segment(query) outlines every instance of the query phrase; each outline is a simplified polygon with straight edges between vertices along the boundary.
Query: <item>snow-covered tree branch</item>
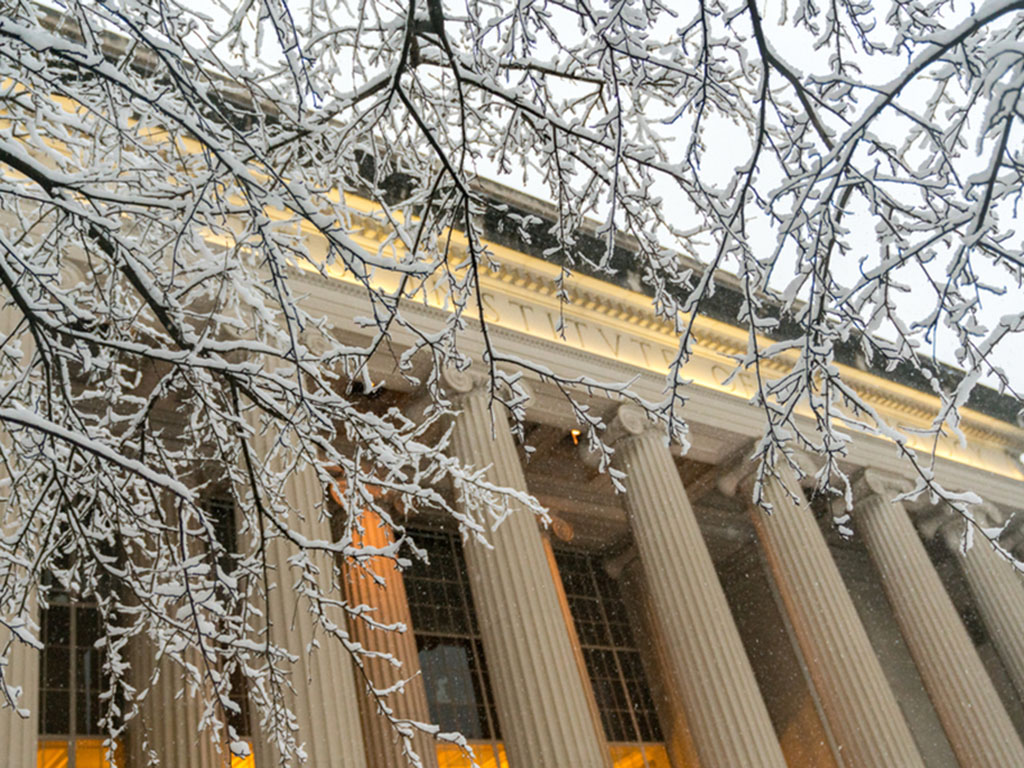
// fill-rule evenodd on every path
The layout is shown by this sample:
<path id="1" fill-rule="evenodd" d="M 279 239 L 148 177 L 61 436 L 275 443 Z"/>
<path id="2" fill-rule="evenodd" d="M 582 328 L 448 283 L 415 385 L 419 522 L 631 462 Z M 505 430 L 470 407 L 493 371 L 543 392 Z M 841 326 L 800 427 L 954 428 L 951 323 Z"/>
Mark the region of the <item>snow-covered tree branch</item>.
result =
<path id="1" fill-rule="evenodd" d="M 555 385 L 607 469 L 606 424 L 583 403 L 593 393 L 634 401 L 676 441 L 686 443 L 687 370 L 699 318 L 724 282 L 742 297 L 733 319 L 750 338 L 732 373 L 753 373 L 765 428 L 755 454 L 763 480 L 800 450 L 819 456 L 818 492 L 850 495 L 843 465 L 851 433 L 890 439 L 923 492 L 972 520 L 969 493 L 947 491 L 935 477 L 935 443 L 960 431 L 960 412 L 982 379 L 1021 400 L 999 352 L 1019 343 L 1024 252 L 1016 223 L 1024 179 L 1024 1 L 774 3 L 710 0 L 679 5 L 656 0 L 423 3 L 264 0 L 206 7 L 174 0 L 76 0 L 44 6 L 25 0 L 0 0 L 0 465 L 0 658 L 17 642 L 39 645 L 32 608 L 55 589 L 96 600 L 106 626 L 108 728 L 118 738 L 140 692 L 127 675 L 129 641 L 148 636 L 207 699 L 206 726 L 223 731 L 238 670 L 284 760 L 298 748 L 283 705 L 290 659 L 267 626 L 266 543 L 287 546 L 301 610 L 314 617 L 319 639 L 362 653 L 336 618 L 347 611 L 371 622 L 318 580 L 320 572 L 388 557 L 403 562 L 418 552 L 394 512 L 446 514 L 476 536 L 512 497 L 545 514 L 536 500 L 494 485 L 446 452 L 452 404 L 439 376 L 444 369 L 486 371 L 491 400 L 523 438 L 525 377 Z M 639 397 L 626 382 L 587 379 L 512 355 L 489 331 L 480 283 L 494 263 L 482 221 L 493 215 L 562 268 L 558 288 L 577 270 L 622 281 L 633 275 L 680 337 L 661 402 Z M 921 378 L 943 404 L 925 433 L 933 448 L 892 424 L 840 373 L 839 357 Z M 300 269 L 344 278 L 360 286 L 368 310 L 358 328 L 335 328 L 304 301 L 292 278 Z M 415 415 L 373 399 L 372 365 L 383 357 L 425 398 Z M 506 214 L 485 180 L 522 186 L 550 200 L 549 220 Z M 304 472 L 335 492 L 299 510 L 283 489 Z M 233 549 L 222 536 L 213 498 L 232 499 L 237 531 L 256 545 Z M 359 529 L 366 510 L 388 523 L 396 538 L 383 550 L 363 545 Z M 430 295 L 449 310 L 444 323 L 428 328 L 410 312 Z M 0 663 L 0 698 L 16 706 L 17 687 Z M 326 539 L 303 534 L 303 516 L 327 525 Z M 482 353 L 467 353 L 466 336 L 480 334 Z M 372 229 L 375 249 L 355 235 Z"/>

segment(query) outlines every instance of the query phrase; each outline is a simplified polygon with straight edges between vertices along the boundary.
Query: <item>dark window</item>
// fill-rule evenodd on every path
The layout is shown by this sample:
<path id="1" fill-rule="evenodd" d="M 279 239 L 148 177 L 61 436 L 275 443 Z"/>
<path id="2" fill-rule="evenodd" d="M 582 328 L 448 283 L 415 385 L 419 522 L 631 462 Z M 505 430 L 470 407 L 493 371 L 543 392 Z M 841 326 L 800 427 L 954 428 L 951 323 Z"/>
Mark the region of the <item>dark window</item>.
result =
<path id="1" fill-rule="evenodd" d="M 483 651 L 469 589 L 460 539 L 457 535 L 442 531 L 416 530 L 411 537 L 428 553 L 429 565 L 417 560 L 404 574 L 405 583 L 423 678 L 425 683 L 431 718 L 444 731 L 459 731 L 470 740 L 492 740 L 500 738 L 495 710 Z"/>
<path id="2" fill-rule="evenodd" d="M 624 599 L 618 584 L 604 570 L 598 557 L 556 549 L 556 560 L 597 702 L 607 739 L 612 742 L 662 742 L 662 735 Z"/>
<path id="3" fill-rule="evenodd" d="M 238 552 L 234 501 L 231 497 L 215 496 L 204 501 L 202 505 L 203 510 L 209 517 L 217 542 L 223 550 L 214 564 L 226 574 L 231 574 L 235 569 L 234 557 Z M 251 735 L 248 695 L 248 683 L 242 669 L 236 666 L 230 670 L 231 691 L 230 698 L 238 709 L 225 711 L 226 723 L 234 729 L 236 737 L 247 737 Z M 230 605 L 234 599 L 235 591 L 222 582 L 216 586 L 224 603 Z"/>
<path id="4" fill-rule="evenodd" d="M 95 645 L 102 635 L 100 615 L 95 604 L 71 602 L 65 594 L 52 590 L 49 597 L 50 606 L 41 612 L 41 629 L 44 648 L 40 662 L 40 730 L 44 735 L 66 737 L 71 740 L 78 736 L 96 736 L 105 733 L 98 723 L 105 711 L 99 695 L 104 689 L 103 669 L 104 655 Z"/>

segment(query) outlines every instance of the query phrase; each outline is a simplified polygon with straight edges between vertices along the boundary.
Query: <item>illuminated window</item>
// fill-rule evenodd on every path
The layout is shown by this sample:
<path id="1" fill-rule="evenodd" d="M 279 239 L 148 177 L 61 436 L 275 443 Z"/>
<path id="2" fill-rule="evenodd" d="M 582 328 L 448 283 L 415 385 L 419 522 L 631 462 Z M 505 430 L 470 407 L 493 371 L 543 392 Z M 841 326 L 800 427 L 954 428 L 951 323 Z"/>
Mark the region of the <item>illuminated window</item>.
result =
<path id="1" fill-rule="evenodd" d="M 556 559 L 608 742 L 644 743 L 663 741 L 662 734 L 625 603 L 618 584 L 606 574 L 598 557 L 556 549 Z"/>
<path id="2" fill-rule="evenodd" d="M 404 576 L 431 718 L 444 731 L 459 731 L 469 740 L 481 768 L 507 768 L 475 613 L 459 536 L 443 531 L 415 530 L 412 537 L 428 553 L 429 565 L 416 561 Z M 670 768 L 658 722 L 624 604 L 616 584 L 603 573 L 595 557 L 559 552 L 557 557 L 589 673 L 594 687 L 615 768 Z M 438 746 L 440 768 L 468 768 L 471 764 L 456 747 Z"/>
<path id="3" fill-rule="evenodd" d="M 431 718 L 444 731 L 459 731 L 472 743 L 480 766 L 505 766 L 504 751 L 498 741 L 500 734 L 481 641 L 470 593 L 459 536 L 447 532 L 418 530 L 413 535 L 415 542 L 429 553 L 429 566 L 417 561 L 403 573 Z M 441 746 L 438 751 L 439 761 L 447 768 L 469 764 L 457 749 Z"/>
<path id="4" fill-rule="evenodd" d="M 103 680 L 104 654 L 94 646 L 102 634 L 101 619 L 96 604 L 72 602 L 65 594 L 52 590 L 49 597 L 50 606 L 41 613 L 42 640 L 45 646 L 40 659 L 40 738 L 37 754 L 37 768 L 104 768 L 110 764 L 105 759 L 104 732 L 99 723 L 106 707 L 99 697 L 105 687 Z"/>

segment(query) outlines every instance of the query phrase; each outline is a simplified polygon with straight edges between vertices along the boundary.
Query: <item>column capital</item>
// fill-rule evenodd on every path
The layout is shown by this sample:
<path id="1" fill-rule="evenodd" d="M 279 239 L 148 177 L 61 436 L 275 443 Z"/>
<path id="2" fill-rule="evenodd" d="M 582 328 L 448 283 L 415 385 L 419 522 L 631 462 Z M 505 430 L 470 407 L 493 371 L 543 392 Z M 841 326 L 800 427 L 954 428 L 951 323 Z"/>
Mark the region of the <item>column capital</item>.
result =
<path id="1" fill-rule="evenodd" d="M 602 564 L 605 571 L 611 578 L 617 581 L 621 578 L 626 569 L 634 563 L 639 562 L 639 553 L 635 544 L 631 544 L 626 550 L 608 557 L 603 560 Z"/>
<path id="2" fill-rule="evenodd" d="M 944 514 L 940 514 L 942 519 L 937 528 L 937 533 L 951 550 L 956 551 L 960 550 L 964 535 L 965 525 L 970 525 L 960 513 L 952 513 L 947 509 Z M 971 513 L 976 523 L 984 529 L 993 529 L 1003 527 L 1007 523 L 1009 516 L 990 502 L 984 501 L 971 505 Z M 1005 547 L 1007 542 L 1002 542 Z M 975 541 L 974 546 L 979 542 Z"/>
<path id="3" fill-rule="evenodd" d="M 440 379 L 447 396 L 456 402 L 468 396 L 485 392 L 491 380 L 486 373 L 469 368 L 461 369 L 451 366 L 447 366 L 441 369 Z M 535 398 L 533 387 L 526 381 L 521 378 L 517 378 L 513 381 L 498 380 L 497 386 L 503 397 L 511 395 L 517 396 L 518 404 L 523 405 Z"/>
<path id="4" fill-rule="evenodd" d="M 875 496 L 883 496 L 887 502 L 913 488 L 911 481 L 904 476 L 884 470 L 872 467 L 867 467 L 856 472 L 851 480 L 851 487 L 855 506 L 863 499 Z"/>
<path id="5" fill-rule="evenodd" d="M 1007 526 L 1001 539 L 1005 548 L 1018 559 L 1024 560 L 1024 528 L 1016 521 L 1011 521 Z"/>
<path id="6" fill-rule="evenodd" d="M 739 494 L 750 496 L 760 462 L 752 458 L 754 444 L 750 443 L 720 465 L 721 469 L 717 479 L 718 490 L 731 499 Z M 817 470 L 812 457 L 804 451 L 794 451 L 787 457 L 782 457 L 781 461 L 791 461 L 799 467 L 802 476 L 799 480 L 800 488 L 805 488 Z M 796 489 L 786 489 L 792 491 Z"/>
<path id="7" fill-rule="evenodd" d="M 654 429 L 654 424 L 648 417 L 647 413 L 640 407 L 633 403 L 628 402 L 620 404 L 616 410 L 615 415 L 609 422 L 603 438 L 606 443 L 611 446 L 623 439 L 640 436 Z"/>
<path id="8" fill-rule="evenodd" d="M 469 368 L 459 369 L 453 366 L 445 366 L 437 373 L 440 383 L 440 399 L 449 401 L 444 407 L 440 406 L 437 394 L 424 387 L 410 393 L 402 400 L 401 409 L 404 416 L 415 423 L 422 425 L 430 418 L 435 420 L 422 437 L 428 440 L 436 438 L 443 429 L 451 424 L 458 411 L 465 409 L 467 399 L 474 397 L 488 397 L 489 378 L 487 373 Z M 498 396 L 503 406 L 508 408 L 511 412 L 523 414 L 526 406 L 535 401 L 533 385 L 522 379 L 517 379 L 514 383 L 515 390 L 506 381 L 498 381 Z"/>
<path id="9" fill-rule="evenodd" d="M 486 377 L 468 369 L 459 369 L 453 366 L 445 366 L 441 372 L 440 377 L 445 388 L 451 390 L 451 394 L 458 395 L 467 395 L 480 388 L 486 383 Z"/>
<path id="10" fill-rule="evenodd" d="M 730 498 L 735 497 L 743 486 L 750 484 L 759 464 L 751 457 L 754 450 L 754 443 L 752 441 L 747 443 L 720 464 L 716 483 L 719 490 L 722 494 Z"/>
<path id="11" fill-rule="evenodd" d="M 655 425 L 648 417 L 646 412 L 641 408 L 633 403 L 627 402 L 619 405 L 614 415 L 608 422 L 601 439 L 606 445 L 613 448 L 620 447 L 623 441 L 655 432 Z M 592 451 L 586 441 L 580 441 L 577 447 L 577 453 L 581 461 L 589 468 L 596 469 L 602 461 L 602 453 L 596 450 Z"/>

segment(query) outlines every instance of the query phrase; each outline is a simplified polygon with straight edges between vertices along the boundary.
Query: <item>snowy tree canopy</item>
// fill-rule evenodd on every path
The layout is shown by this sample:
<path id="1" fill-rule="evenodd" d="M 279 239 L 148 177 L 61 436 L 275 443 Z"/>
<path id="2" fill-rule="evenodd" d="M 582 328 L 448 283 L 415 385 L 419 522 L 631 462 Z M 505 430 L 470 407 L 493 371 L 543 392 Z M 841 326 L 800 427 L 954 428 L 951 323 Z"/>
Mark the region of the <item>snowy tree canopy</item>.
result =
<path id="1" fill-rule="evenodd" d="M 970 517 L 970 494 L 950 494 L 933 478 L 933 456 L 915 450 L 838 373 L 837 348 L 854 346 L 877 370 L 914 369 L 943 402 L 929 434 L 959 433 L 959 411 L 982 376 L 1019 400 L 996 355 L 1024 330 L 1024 311 L 1008 298 L 1020 288 L 1024 255 L 1016 221 L 1024 171 L 1024 1 L 757 3 L 741 0 L 662 4 L 659 0 L 420 3 L 261 0 L 216 6 L 171 0 L 83 0 L 51 5 L 0 0 L 0 393 L 3 516 L 0 542 L 0 654 L 10 653 L 7 635 L 38 646 L 33 607 L 54 587 L 97 600 L 106 625 L 111 734 L 117 737 L 136 694 L 126 677 L 128 643 L 149 635 L 211 696 L 208 725 L 221 729 L 235 670 L 249 678 L 250 696 L 287 756 L 299 740 L 274 714 L 289 661 L 261 636 L 262 546 L 230 552 L 207 501 L 225 495 L 234 500 L 241 536 L 287 541 L 300 591 L 326 642 L 350 642 L 320 608 L 339 597 L 318 590 L 312 555 L 414 557 L 396 519 L 397 542 L 380 552 L 359 545 L 359 512 L 440 511 L 479 531 L 438 488 L 453 482 L 470 509 L 497 508 L 506 492 L 446 455 L 444 369 L 488 371 L 493 400 L 522 430 L 524 374 L 559 385 L 590 443 L 607 458 L 600 419 L 573 403 L 574 393 L 597 392 L 634 400 L 676 440 L 685 441 L 686 362 L 693 348 L 693 322 L 714 300 L 716 282 L 724 272 L 744 297 L 734 322 L 749 330 L 749 347 L 736 368 L 756 373 L 766 431 L 756 450 L 764 474 L 799 449 L 820 456 L 819 488 L 847 492 L 840 466 L 852 429 L 890 437 L 925 491 Z M 612 276 L 625 253 L 660 315 L 679 329 L 679 350 L 661 402 L 643 401 L 620 382 L 584 381 L 511 356 L 486 333 L 483 356 L 465 354 L 462 334 L 479 332 L 479 275 L 491 265 L 480 222 L 494 205 L 480 178 L 526 187 L 553 203 L 545 256 L 565 268 Z M 370 341 L 357 345 L 304 306 L 289 278 L 297 266 L 344 270 L 362 286 L 372 310 L 358 330 Z M 334 539 L 311 539 L 298 532 L 282 480 L 306 470 L 335 490 Z M 370 357 L 388 353 L 431 401 L 417 416 L 365 404 Z M 441 291 L 452 311 L 441 328 L 419 328 L 404 310 L 428 292 Z M 370 225 L 382 233 L 376 253 L 356 244 L 351 232 Z M 969 373 L 953 377 L 934 361 L 937 349 Z M 389 344 L 399 327 L 418 340 L 408 349 Z M 798 426 L 797 408 L 810 408 L 815 429 Z M 3 679 L 0 694 L 14 704 L 17 682 Z M 788 362 L 782 377 L 764 367 L 774 357 Z M 538 222 L 509 218 L 525 233 Z"/>

